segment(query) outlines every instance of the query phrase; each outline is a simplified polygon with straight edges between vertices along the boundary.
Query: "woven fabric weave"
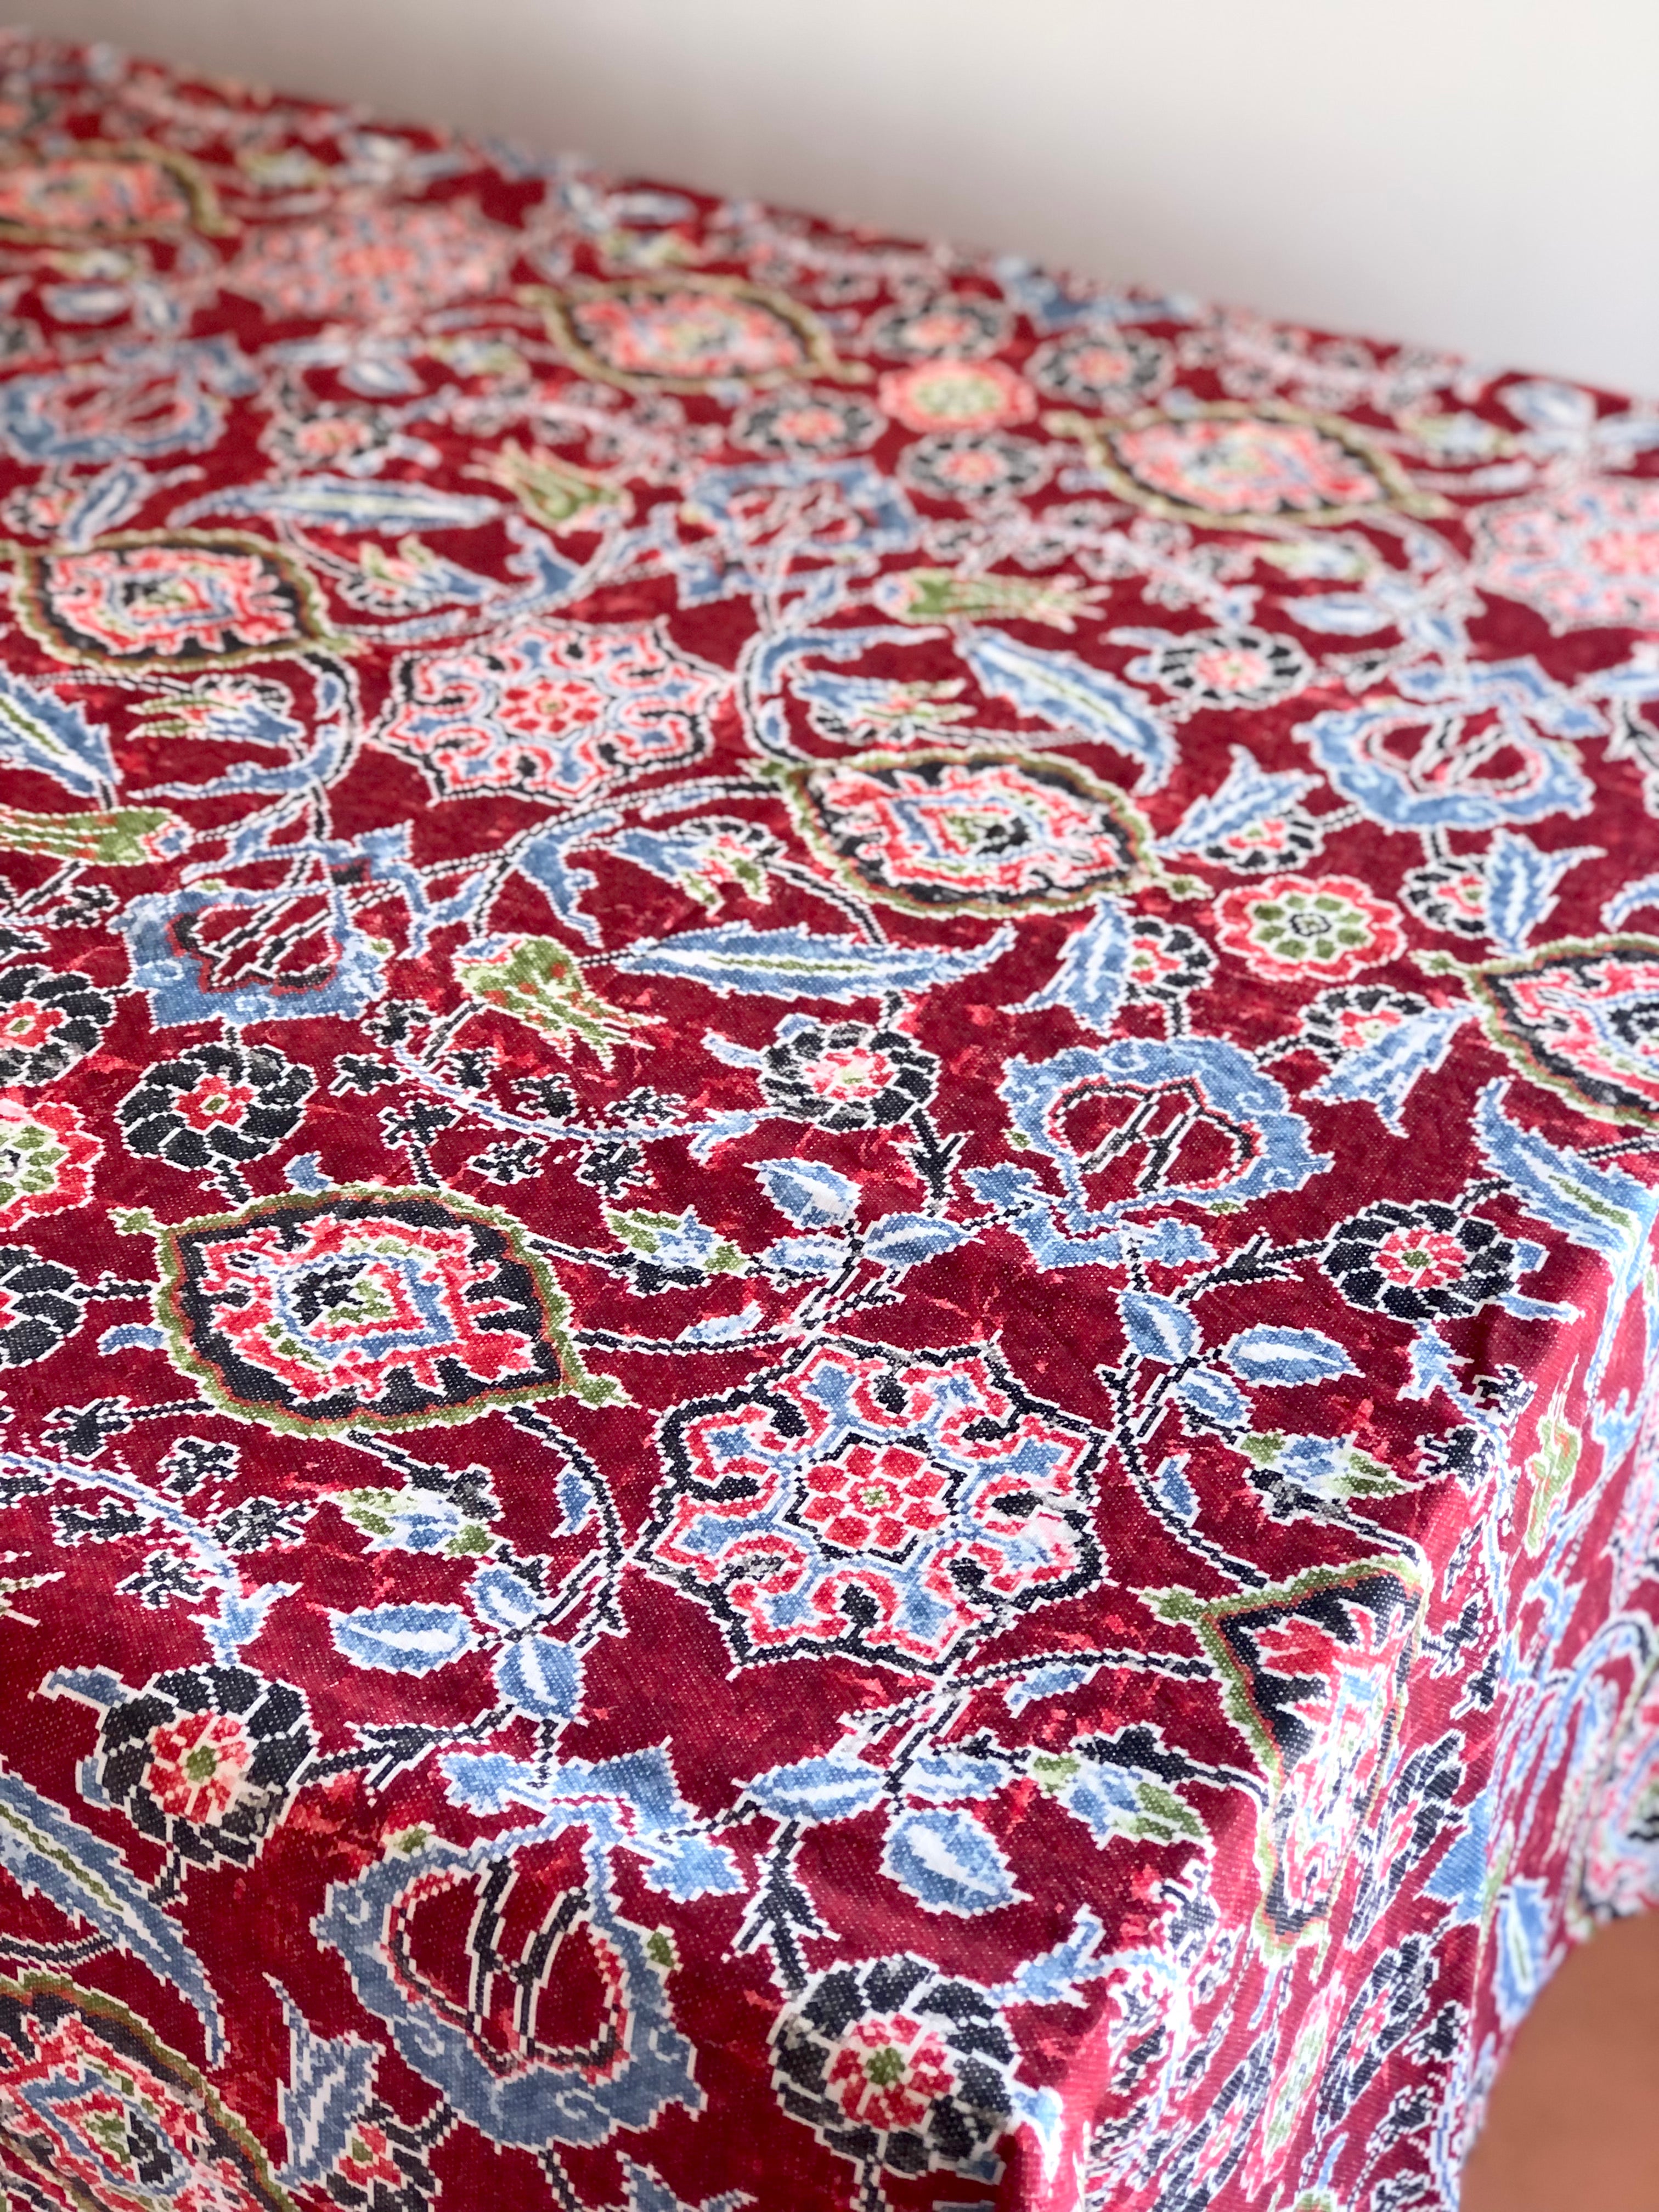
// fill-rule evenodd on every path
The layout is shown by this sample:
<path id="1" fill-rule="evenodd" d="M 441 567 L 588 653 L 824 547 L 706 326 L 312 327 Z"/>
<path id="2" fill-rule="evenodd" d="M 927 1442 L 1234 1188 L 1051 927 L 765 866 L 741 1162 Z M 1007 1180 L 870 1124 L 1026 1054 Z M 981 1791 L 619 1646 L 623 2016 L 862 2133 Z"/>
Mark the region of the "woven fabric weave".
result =
<path id="1" fill-rule="evenodd" d="M 1455 2206 L 1461 2160 L 1505 2041 L 1567 1942 L 1659 1888 L 1659 1465 L 1644 1430 L 1659 1325 L 1659 412 L 1602 394 L 545 162 L 12 35 L 0 41 L 0 2197 L 37 2212 L 1409 2212 Z"/>

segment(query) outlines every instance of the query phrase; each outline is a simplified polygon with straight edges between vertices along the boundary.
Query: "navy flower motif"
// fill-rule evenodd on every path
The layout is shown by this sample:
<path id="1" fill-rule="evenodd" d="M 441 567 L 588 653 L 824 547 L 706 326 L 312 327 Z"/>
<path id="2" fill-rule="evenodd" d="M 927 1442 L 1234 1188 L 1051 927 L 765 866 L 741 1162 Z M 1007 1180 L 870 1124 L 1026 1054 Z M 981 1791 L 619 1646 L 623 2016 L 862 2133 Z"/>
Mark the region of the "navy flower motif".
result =
<path id="1" fill-rule="evenodd" d="M 79 972 L 56 973 L 37 963 L 26 963 L 0 973 L 0 1086 L 15 1085 L 34 1087 L 54 1081 L 99 1043 L 115 1012 L 112 1000 Z"/>
<path id="2" fill-rule="evenodd" d="M 280 1818 L 313 1747 L 307 1701 L 300 1690 L 238 1666 L 206 1665 L 161 1674 L 146 1689 L 108 1709 L 100 1726 L 96 1771 L 99 1789 L 108 1801 L 119 1805 L 139 1832 L 203 1867 L 221 1861 L 248 1866 Z"/>
<path id="3" fill-rule="evenodd" d="M 1382 1200 L 1333 1231 L 1321 1259 L 1324 1269 L 1350 1304 L 1413 1322 L 1467 1316 L 1506 1295 L 1514 1287 L 1519 1264 L 1516 1247 L 1491 1222 L 1433 1201 L 1408 1205 Z"/>
<path id="4" fill-rule="evenodd" d="M 193 1047 L 153 1067 L 115 1109 L 128 1148 L 137 1156 L 159 1158 L 182 1170 L 191 1170 L 261 1158 L 286 1139 L 299 1126 L 315 1079 L 310 1070 L 292 1062 L 273 1047 L 210 1042 Z"/>
<path id="5" fill-rule="evenodd" d="M 764 1052 L 758 1080 L 767 1102 L 782 1115 L 841 1133 L 900 1123 L 932 1100 L 938 1083 L 938 1060 L 899 1031 L 850 1021 L 827 1025 L 799 1020 L 785 1024 L 774 1044 Z"/>

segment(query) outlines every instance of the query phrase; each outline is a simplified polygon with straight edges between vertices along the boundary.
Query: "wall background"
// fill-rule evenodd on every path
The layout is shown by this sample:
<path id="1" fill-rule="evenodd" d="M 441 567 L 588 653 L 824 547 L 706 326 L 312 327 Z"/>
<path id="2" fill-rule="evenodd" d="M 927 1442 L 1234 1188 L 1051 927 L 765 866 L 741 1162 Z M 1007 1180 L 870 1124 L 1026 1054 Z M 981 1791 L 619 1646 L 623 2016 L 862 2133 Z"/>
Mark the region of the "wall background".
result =
<path id="1" fill-rule="evenodd" d="M 1659 7 L 1653 0 L 32 0 L 38 30 L 91 38 L 307 93 L 362 99 L 392 118 L 440 118 L 547 149 L 579 149 L 604 165 L 1040 257 L 1101 277 L 1138 278 L 1315 323 L 1455 348 L 1478 357 L 1659 396 Z"/>

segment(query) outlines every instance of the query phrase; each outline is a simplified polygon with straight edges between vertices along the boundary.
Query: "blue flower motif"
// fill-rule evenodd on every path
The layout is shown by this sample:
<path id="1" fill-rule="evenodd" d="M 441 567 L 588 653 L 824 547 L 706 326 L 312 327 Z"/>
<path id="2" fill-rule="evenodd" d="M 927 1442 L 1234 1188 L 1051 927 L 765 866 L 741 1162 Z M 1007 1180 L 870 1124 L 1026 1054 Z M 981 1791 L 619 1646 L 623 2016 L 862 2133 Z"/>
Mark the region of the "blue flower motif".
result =
<path id="1" fill-rule="evenodd" d="M 1171 1200 L 1238 1206 L 1276 1192 L 1294 1191 L 1331 1163 L 1310 1149 L 1306 1125 L 1291 1109 L 1285 1091 L 1232 1044 L 1212 1038 L 1160 1039 L 1123 1038 L 1103 1048 L 1073 1047 L 1042 1063 L 1013 1058 L 1000 1089 L 1019 1137 L 1056 1164 L 1065 1192 L 1053 1215 L 1073 1239 L 1096 1236 Z M 1097 1256 L 1114 1259 L 1115 1245 L 1106 1245 Z M 1016 1224 L 1038 1250 L 1023 1219 Z"/>

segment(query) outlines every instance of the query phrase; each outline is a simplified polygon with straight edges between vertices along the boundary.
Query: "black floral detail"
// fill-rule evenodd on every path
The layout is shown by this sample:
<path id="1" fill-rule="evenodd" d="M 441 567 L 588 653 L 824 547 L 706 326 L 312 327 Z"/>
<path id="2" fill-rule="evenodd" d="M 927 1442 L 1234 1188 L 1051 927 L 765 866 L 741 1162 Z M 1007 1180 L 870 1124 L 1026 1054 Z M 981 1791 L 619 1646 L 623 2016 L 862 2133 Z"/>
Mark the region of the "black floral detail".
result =
<path id="1" fill-rule="evenodd" d="M 291 1545 L 301 1540 L 305 1525 L 315 1510 L 314 1502 L 284 1502 L 262 1494 L 240 1502 L 222 1514 L 212 1526 L 213 1539 L 227 1552 L 241 1554 L 257 1552 L 273 1545 Z"/>
<path id="2" fill-rule="evenodd" d="M 325 2184 L 331 2197 L 348 2212 L 429 2212 L 437 2193 L 437 2183 L 427 2157 L 430 2133 L 408 2124 L 379 2098 L 370 2103 L 348 2132 L 347 2142 Z"/>
<path id="3" fill-rule="evenodd" d="M 151 1067 L 143 1080 L 116 1107 L 127 1148 L 139 1157 L 159 1158 L 187 1172 L 258 1159 L 270 1153 L 299 1127 L 315 1079 L 310 1069 L 292 1062 L 273 1046 L 207 1042 L 187 1049 Z"/>
<path id="4" fill-rule="evenodd" d="M 137 1418 L 127 1398 L 117 1397 L 94 1400 L 81 1406 L 64 1405 L 53 1409 L 41 1427 L 41 1442 L 68 1457 L 89 1460 L 96 1456 L 106 1443 L 131 1428 Z"/>
<path id="5" fill-rule="evenodd" d="M 51 1510 L 57 1542 L 67 1547 L 87 1542 L 112 1542 L 141 1533 L 146 1526 L 146 1516 L 112 1498 L 106 1498 L 90 1510 L 70 1504 L 56 1505 Z"/>
<path id="6" fill-rule="evenodd" d="M 1429 1002 L 1418 995 L 1374 984 L 1340 987 L 1322 993 L 1304 1009 L 1301 1022 L 1303 1042 L 1332 1064 L 1376 1042 L 1402 1023 L 1429 1012 Z"/>
<path id="7" fill-rule="evenodd" d="M 404 1104 L 386 1106 L 380 1110 L 380 1123 L 386 1143 L 395 1147 L 413 1144 L 425 1148 L 457 1120 L 456 1110 L 441 1102 L 417 1097 Z"/>
<path id="8" fill-rule="evenodd" d="M 198 1602 L 205 1594 L 199 1577 L 188 1561 L 169 1552 L 157 1552 L 146 1562 L 143 1567 L 116 1585 L 116 1594 L 133 1597 L 149 1609 L 165 1610 L 175 1602 Z"/>
<path id="9" fill-rule="evenodd" d="M 42 1259 L 25 1247 L 0 1246 L 0 1366 L 21 1366 L 45 1358 L 76 1334 L 83 1316 L 86 1290 L 70 1268 Z"/>
<path id="10" fill-rule="evenodd" d="M 574 1109 L 574 1099 L 568 1086 L 556 1079 L 545 1077 L 526 1077 L 516 1080 L 513 1086 L 514 1096 L 526 1110 L 540 1115 L 550 1121 L 558 1122 L 566 1120 Z"/>
<path id="11" fill-rule="evenodd" d="M 1136 668 L 1136 676 L 1148 678 L 1191 708 L 1257 708 L 1269 706 L 1305 687 L 1315 677 L 1315 664 L 1296 639 L 1245 627 L 1184 633 L 1159 643 Z"/>
<path id="12" fill-rule="evenodd" d="M 1008 330 L 1008 312 L 1000 303 L 983 296 L 955 293 L 893 308 L 879 319 L 866 334 L 868 348 L 878 353 L 911 359 L 949 357 L 972 358 L 995 351 L 1004 342 Z"/>
<path id="13" fill-rule="evenodd" d="M 234 1444 L 185 1435 L 175 1440 L 161 1463 L 168 1478 L 168 1488 L 178 1496 L 189 1497 L 204 1483 L 215 1484 L 232 1479 L 238 1471 L 240 1458 Z"/>
<path id="14" fill-rule="evenodd" d="M 96 1782 L 107 1800 L 120 1806 L 139 1832 L 203 1867 L 220 1860 L 248 1866 L 283 1811 L 313 1747 L 307 1701 L 299 1689 L 235 1665 L 204 1665 L 159 1674 L 144 1690 L 108 1709 L 100 1729 Z"/>
<path id="15" fill-rule="evenodd" d="M 1057 397 L 1094 408 L 1121 411 L 1141 407 L 1159 390 L 1171 372 L 1170 349 L 1149 335 L 1133 331 L 1091 329 L 1068 334 L 1039 349 L 1030 362 L 1030 374 L 1041 388 Z"/>
<path id="16" fill-rule="evenodd" d="M 1467 1316 L 1507 1294 L 1516 1281 L 1519 1261 L 1515 1246 L 1490 1221 L 1432 1201 L 1409 1206 L 1382 1200 L 1333 1231 L 1322 1258 L 1322 1267 L 1350 1304 L 1413 1322 Z"/>
<path id="17" fill-rule="evenodd" d="M 416 1030 L 431 1023 L 434 1018 L 432 1010 L 422 1002 L 392 998 L 362 1018 L 361 1028 L 376 1042 L 390 1050 L 408 1042 Z"/>
<path id="18" fill-rule="evenodd" d="M 883 416 L 862 400 L 812 390 L 772 393 L 744 411 L 733 427 L 733 436 L 743 445 L 773 455 L 825 454 L 848 451 L 871 444 L 884 427 Z"/>
<path id="19" fill-rule="evenodd" d="M 465 1047 L 457 1048 L 444 1055 L 439 1063 L 439 1073 L 459 1088 L 475 1093 L 486 1090 L 492 1078 L 495 1060 L 495 1049 Z"/>
<path id="20" fill-rule="evenodd" d="M 343 1054 L 336 1056 L 335 1073 L 329 1087 L 331 1097 L 368 1096 L 401 1079 L 396 1068 L 372 1055 Z"/>
<path id="21" fill-rule="evenodd" d="M 930 1103 L 938 1087 L 939 1061 L 901 1032 L 849 1020 L 828 1026 L 807 1022 L 787 1027 L 764 1053 L 757 1080 L 769 1106 L 794 1120 L 817 1124 L 836 1133 L 898 1124 Z"/>
<path id="22" fill-rule="evenodd" d="M 1131 999 L 1175 1003 L 1206 983 L 1216 965 L 1213 953 L 1198 933 L 1184 924 L 1165 921 L 1154 917 L 1139 917 L 1133 924 L 1126 969 L 1126 988 Z"/>
<path id="23" fill-rule="evenodd" d="M 1007 2029 L 986 1991 L 968 1980 L 949 1977 L 911 1955 L 899 1955 L 830 1970 L 816 1979 L 777 2021 L 772 2037 L 775 2086 L 786 2112 L 807 2124 L 828 2148 L 863 2167 L 877 2162 L 896 2174 L 917 2176 L 937 2168 L 995 2172 L 995 2144 L 1013 2124 L 1012 2075 L 1018 2056 Z"/>
<path id="24" fill-rule="evenodd" d="M 611 1198 L 647 1179 L 642 1148 L 621 1138 L 598 1142 L 590 1146 L 574 1170 L 577 1180 Z"/>
<path id="25" fill-rule="evenodd" d="M 1022 495 L 1035 489 L 1047 475 L 1049 463 L 1042 449 L 1030 441 L 994 431 L 939 432 L 922 438 L 905 451 L 899 463 L 899 473 L 917 490 L 937 500 L 970 501 L 988 497 Z"/>
<path id="26" fill-rule="evenodd" d="M 1488 935 L 1487 888 L 1480 856 L 1434 862 L 1410 872 L 1403 880 L 1400 894 L 1403 904 L 1419 920 L 1436 931 L 1478 939 Z"/>
<path id="27" fill-rule="evenodd" d="M 78 971 L 55 972 L 32 962 L 0 973 L 0 1085 L 21 1085 L 33 1088 L 55 1080 L 99 1043 L 115 1012 L 112 1000 Z"/>
<path id="28" fill-rule="evenodd" d="M 507 1185 L 532 1178 L 540 1172 L 547 1151 L 546 1146 L 536 1138 L 524 1137 L 501 1139 L 476 1154 L 471 1164 L 475 1172 L 498 1184 Z"/>

